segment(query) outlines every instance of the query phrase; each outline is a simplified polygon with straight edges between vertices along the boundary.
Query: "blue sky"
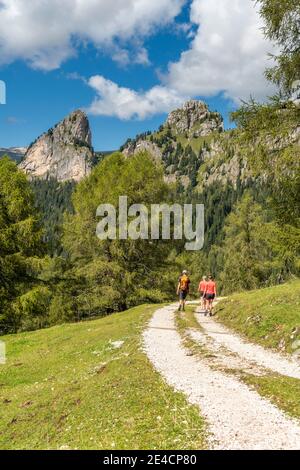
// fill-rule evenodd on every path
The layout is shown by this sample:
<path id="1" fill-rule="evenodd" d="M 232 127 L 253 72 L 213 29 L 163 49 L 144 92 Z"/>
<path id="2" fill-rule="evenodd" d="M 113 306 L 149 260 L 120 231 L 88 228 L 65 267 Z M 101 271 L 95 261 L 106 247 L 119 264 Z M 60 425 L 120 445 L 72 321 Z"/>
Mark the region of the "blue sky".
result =
<path id="1" fill-rule="evenodd" d="M 228 115 L 238 104 L 240 98 L 247 99 L 251 94 L 263 100 L 270 91 L 262 73 L 268 62 L 267 54 L 273 48 L 262 36 L 258 15 L 251 0 L 152 0 L 151 5 L 144 0 L 117 0 L 112 4 L 103 0 L 44 1 L 37 11 L 37 3 L 30 0 L 3 0 L 4 8 L 0 9 L 0 22 L 8 27 L 0 33 L 0 80 L 5 81 L 7 88 L 7 104 L 0 106 L 0 147 L 25 146 L 74 109 L 83 108 L 88 113 L 92 129 L 94 147 L 98 150 L 117 149 L 126 139 L 146 130 L 154 130 L 164 121 L 168 112 L 190 98 L 199 98 L 207 102 L 212 110 L 217 110 L 223 114 L 226 128 L 230 125 Z M 64 13 L 68 14 L 70 22 L 67 28 L 61 18 Z M 75 2 L 78 9 L 69 14 L 70 8 Z M 31 21 L 33 29 L 27 28 Z"/>

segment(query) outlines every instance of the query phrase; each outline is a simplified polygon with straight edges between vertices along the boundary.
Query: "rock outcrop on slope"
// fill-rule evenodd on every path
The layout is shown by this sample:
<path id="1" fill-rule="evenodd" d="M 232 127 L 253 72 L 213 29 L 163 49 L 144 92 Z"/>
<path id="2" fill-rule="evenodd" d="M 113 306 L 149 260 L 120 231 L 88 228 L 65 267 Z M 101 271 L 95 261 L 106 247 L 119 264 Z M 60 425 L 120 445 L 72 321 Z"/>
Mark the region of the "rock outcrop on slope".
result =
<path id="1" fill-rule="evenodd" d="M 178 181 L 186 190 L 190 184 L 195 185 L 198 171 L 200 167 L 204 162 L 213 160 L 216 155 L 223 151 L 222 147 L 219 143 L 225 135 L 222 116 L 216 112 L 211 112 L 208 107 L 203 101 L 191 100 L 185 103 L 182 107 L 173 111 L 169 114 L 165 123 L 160 127 L 159 131 L 154 133 L 148 132 L 140 135 L 135 139 L 129 139 L 122 149 L 123 153 L 126 157 L 140 153 L 142 151 L 147 151 L 153 156 L 154 160 L 162 162 L 165 168 L 165 178 L 167 182 L 172 183 Z M 233 179 L 238 171 L 235 164 L 234 169 L 230 167 L 230 173 L 234 172 Z M 211 181 L 211 179 L 206 178 L 208 185 Z M 214 175 L 214 180 L 221 175 Z"/>
<path id="2" fill-rule="evenodd" d="M 200 192 L 204 189 L 216 183 L 225 186 L 229 184 L 236 190 L 239 181 L 244 187 L 253 181 L 253 177 L 246 158 L 242 155 L 239 148 L 232 142 L 233 136 L 230 131 L 223 133 L 221 137 L 212 141 L 208 149 L 203 149 L 201 154 L 202 162 L 200 169 L 198 173 L 198 179 L 197 188 Z"/>
<path id="3" fill-rule="evenodd" d="M 143 152 L 149 152 L 155 161 L 160 162 L 162 161 L 162 152 L 160 148 L 155 143 L 145 140 L 141 140 L 137 142 L 130 145 L 130 144 L 123 150 L 123 154 L 127 157 Z"/>
<path id="4" fill-rule="evenodd" d="M 204 102 L 196 100 L 188 100 L 182 107 L 170 112 L 165 123 L 161 127 L 158 133 L 150 133 L 142 134 L 133 140 L 129 138 L 123 149 L 123 154 L 127 157 L 145 151 L 149 151 L 157 161 L 162 159 L 162 150 L 156 141 L 159 133 L 166 135 L 172 135 L 174 142 L 174 150 L 176 146 L 177 137 L 190 140 L 193 139 L 202 138 L 223 132 L 223 118 L 219 113 L 210 111 L 208 107 Z"/>
<path id="5" fill-rule="evenodd" d="M 53 128 L 38 138 L 28 149 L 23 160 L 19 166 L 31 178 L 38 178 L 45 179 L 54 178 L 60 182 L 73 180 L 78 181 L 90 173 L 92 168 L 92 163 L 94 154 L 91 141 L 91 132 L 88 119 L 84 112 L 78 110 L 73 112 Z"/>
<path id="6" fill-rule="evenodd" d="M 223 118 L 219 113 L 210 111 L 208 107 L 204 102 L 196 100 L 189 100 L 182 106 L 184 107 L 175 110 L 170 113 L 164 126 L 171 129 L 176 134 L 185 134 L 189 137 L 194 137 L 194 138 L 207 136 L 216 131 L 221 132 L 224 130 L 223 125 Z"/>

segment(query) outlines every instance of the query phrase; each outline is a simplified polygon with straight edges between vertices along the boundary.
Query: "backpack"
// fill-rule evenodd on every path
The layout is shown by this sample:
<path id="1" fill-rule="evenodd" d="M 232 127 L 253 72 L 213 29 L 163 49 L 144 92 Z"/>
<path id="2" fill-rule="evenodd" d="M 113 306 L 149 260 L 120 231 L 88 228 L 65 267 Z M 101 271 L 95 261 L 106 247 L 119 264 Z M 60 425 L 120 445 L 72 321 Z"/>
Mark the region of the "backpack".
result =
<path id="1" fill-rule="evenodd" d="M 183 291 L 187 291 L 188 289 L 189 283 L 189 279 L 187 275 L 182 275 L 180 278 L 180 290 Z"/>

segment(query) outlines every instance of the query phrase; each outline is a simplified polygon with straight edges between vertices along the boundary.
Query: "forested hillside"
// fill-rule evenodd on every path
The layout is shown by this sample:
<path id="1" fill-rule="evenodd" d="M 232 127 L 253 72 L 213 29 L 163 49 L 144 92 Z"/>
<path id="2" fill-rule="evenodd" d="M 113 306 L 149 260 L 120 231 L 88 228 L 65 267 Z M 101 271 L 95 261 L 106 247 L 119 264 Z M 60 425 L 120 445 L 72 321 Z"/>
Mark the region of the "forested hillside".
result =
<path id="1" fill-rule="evenodd" d="M 53 129 L 44 134 L 32 145 L 20 167 L 7 158 L 0 158 L 0 220 L 1 236 L 0 259 L 0 331 L 5 332 L 39 328 L 62 322 L 78 320 L 104 315 L 146 302 L 162 302 L 174 298 L 178 273 L 184 268 L 189 270 L 192 282 L 191 293 L 195 294 L 200 277 L 209 272 L 218 279 L 219 293 L 223 294 L 273 285 L 299 275 L 300 231 L 300 106 L 292 98 L 292 84 L 297 74 L 300 53 L 291 49 L 288 56 L 278 56 L 276 68 L 265 73 L 277 84 L 278 94 L 263 104 L 250 100 L 232 115 L 237 129 L 224 131 L 222 115 L 210 110 L 205 103 L 191 99 L 181 108 L 172 111 L 156 133 L 146 132 L 126 142 L 119 152 L 106 155 L 93 152 L 87 115 L 79 111 L 72 113 Z M 127 195 L 129 204 L 142 203 L 149 207 L 154 203 L 203 203 L 205 207 L 205 239 L 203 251 L 193 252 L 184 251 L 185 240 L 99 240 L 95 233 L 98 220 L 95 209 L 102 203 L 117 205 L 121 195 Z M 280 11 L 261 10 L 267 25 L 265 33 L 275 37 L 280 46 L 288 48 L 287 37 L 289 31 Z M 288 19 L 293 28 L 293 15 Z"/>
<path id="2" fill-rule="evenodd" d="M 71 181 L 67 181 L 62 183 L 53 178 L 47 180 L 35 179 L 30 182 L 34 195 L 35 201 L 35 205 L 40 215 L 44 228 L 44 239 L 47 245 L 47 250 L 50 256 L 62 255 L 63 249 L 61 240 L 62 232 L 63 218 L 65 212 L 71 213 L 73 210 L 72 200 L 71 199 L 73 191 L 75 187 L 75 183 Z"/>

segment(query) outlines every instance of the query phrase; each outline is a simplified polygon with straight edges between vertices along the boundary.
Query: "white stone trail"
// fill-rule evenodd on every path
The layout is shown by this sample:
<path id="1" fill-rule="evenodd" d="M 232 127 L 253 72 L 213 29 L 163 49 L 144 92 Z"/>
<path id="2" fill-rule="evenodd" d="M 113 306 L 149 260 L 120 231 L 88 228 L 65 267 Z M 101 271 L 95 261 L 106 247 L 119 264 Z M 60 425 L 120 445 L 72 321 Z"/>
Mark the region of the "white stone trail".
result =
<path id="1" fill-rule="evenodd" d="M 288 376 L 293 378 L 300 379 L 300 364 L 295 360 L 283 356 L 275 352 L 269 351 L 258 345 L 247 342 L 237 334 L 233 332 L 221 324 L 215 321 L 212 317 L 205 316 L 197 310 L 195 315 L 198 322 L 203 329 L 204 333 L 214 341 L 218 345 L 223 346 L 247 360 L 255 362 L 256 364 L 264 367 L 282 375 Z"/>
<path id="2" fill-rule="evenodd" d="M 223 372 L 212 370 L 204 361 L 188 354 L 182 343 L 181 338 L 175 327 L 175 304 L 156 310 L 143 336 L 144 349 L 153 365 L 174 389 L 185 394 L 189 403 L 200 406 L 200 413 L 206 418 L 211 435 L 210 442 L 210 447 L 216 449 L 300 449 L 300 423 L 295 419 L 290 418 L 275 406 L 237 379 Z"/>

